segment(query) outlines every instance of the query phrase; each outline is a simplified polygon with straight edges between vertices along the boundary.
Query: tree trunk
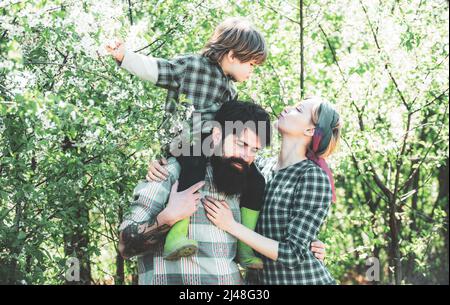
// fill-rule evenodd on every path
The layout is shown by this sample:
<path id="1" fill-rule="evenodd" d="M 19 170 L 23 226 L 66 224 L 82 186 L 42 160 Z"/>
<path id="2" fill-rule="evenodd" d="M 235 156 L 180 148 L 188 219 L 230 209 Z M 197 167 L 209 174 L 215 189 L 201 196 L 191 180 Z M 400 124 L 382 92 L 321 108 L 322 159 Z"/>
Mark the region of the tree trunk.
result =
<path id="1" fill-rule="evenodd" d="M 443 282 L 441 283 L 449 285 L 449 159 L 447 156 L 446 165 L 439 167 L 439 192 L 437 200 L 443 208 L 445 212 L 445 221 L 446 221 L 444 229 L 442 232 L 445 246 L 443 256 L 444 254 L 445 260 L 443 263 L 443 273 L 441 277 Z"/>
<path id="2" fill-rule="evenodd" d="M 117 246 L 116 261 L 116 284 L 121 285 L 125 284 L 124 265 L 124 260 L 120 253 L 119 254 L 118 247 Z M 121 224 L 123 220 L 123 208 L 119 205 L 118 216 L 119 224 Z"/>
<path id="3" fill-rule="evenodd" d="M 418 192 L 420 179 L 420 169 L 418 169 L 413 179 L 413 182 L 410 190 L 416 190 L 411 199 L 411 211 L 418 211 L 418 202 L 419 196 Z M 414 268 L 416 256 L 414 252 L 410 252 L 408 255 L 408 259 L 406 263 L 405 277 L 410 279 L 414 279 Z M 415 213 L 411 213 L 410 217 L 411 221 L 409 226 L 411 234 L 409 234 L 409 238 L 408 242 L 410 243 L 412 239 L 412 233 L 414 232 L 418 232 L 419 229 L 417 223 L 417 218 Z M 421 160 L 417 159 L 412 162 L 413 167 Z"/>
<path id="4" fill-rule="evenodd" d="M 395 215 L 397 210 L 396 207 L 396 196 L 391 196 L 389 203 L 389 225 L 390 231 L 389 233 L 390 237 L 389 254 L 391 263 L 391 267 L 393 267 L 393 271 L 390 270 L 393 276 L 394 283 L 397 285 L 400 285 L 402 280 L 402 271 L 401 256 L 399 242 L 399 229 L 398 222 Z"/>
<path id="5" fill-rule="evenodd" d="M 91 272 L 89 248 L 89 232 L 88 228 L 89 220 L 89 212 L 85 204 L 78 202 L 73 202 L 70 204 L 77 204 L 78 206 L 77 210 L 66 223 L 68 230 L 64 235 L 64 247 L 66 258 L 76 258 L 79 260 L 80 282 L 66 280 L 66 284 L 71 285 L 91 285 Z"/>

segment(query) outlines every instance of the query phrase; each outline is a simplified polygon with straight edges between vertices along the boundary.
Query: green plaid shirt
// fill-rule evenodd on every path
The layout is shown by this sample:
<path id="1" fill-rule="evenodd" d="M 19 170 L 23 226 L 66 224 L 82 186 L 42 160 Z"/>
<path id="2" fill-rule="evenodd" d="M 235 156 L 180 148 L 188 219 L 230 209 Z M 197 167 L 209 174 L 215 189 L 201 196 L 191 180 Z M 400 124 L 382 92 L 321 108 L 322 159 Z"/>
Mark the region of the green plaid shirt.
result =
<path id="1" fill-rule="evenodd" d="M 138 257 L 139 284 L 168 285 L 174 284 L 179 285 L 204 285 L 213 284 L 217 285 L 244 284 L 237 265 L 234 260 L 236 254 L 237 244 L 236 238 L 212 224 L 206 216 L 203 205 L 200 205 L 197 211 L 191 216 L 190 221 L 188 237 L 198 242 L 199 250 L 197 254 L 190 257 L 185 257 L 175 261 L 168 261 L 163 258 L 163 242 L 157 245 L 152 251 Z M 119 229 L 121 231 L 134 222 L 148 221 L 152 223 L 157 215 L 164 209 L 169 198 L 171 187 L 178 178 L 180 170 L 179 164 L 174 158 L 170 158 L 167 169 L 170 174 L 169 178 L 162 182 L 142 182 L 138 184 L 134 191 L 130 209 Z M 205 184 L 199 192 L 203 195 L 207 195 L 220 200 L 226 200 L 230 207 L 236 220 L 240 222 L 240 216 L 239 201 L 237 196 L 225 196 L 217 192 L 212 183 L 212 169 L 209 165 L 206 172 Z"/>
<path id="2" fill-rule="evenodd" d="M 264 236 L 279 241 L 278 260 L 274 261 L 262 256 L 264 267 L 260 277 L 261 283 L 271 285 L 285 285 L 335 284 L 334 280 L 321 261 L 315 258 L 310 249 L 310 243 L 315 240 L 318 232 L 327 215 L 331 202 L 332 195 L 330 182 L 325 172 L 310 160 L 305 160 L 278 171 L 273 170 L 277 159 L 257 159 L 257 164 L 266 179 L 266 188 L 264 198 L 264 203 L 257 226 L 256 231 Z"/>
<path id="3" fill-rule="evenodd" d="M 185 95 L 188 100 L 192 101 L 195 111 L 202 114 L 202 121 L 213 120 L 216 113 L 224 102 L 230 101 L 236 98 L 236 88 L 231 78 L 225 75 L 220 65 L 201 55 L 183 55 L 170 60 L 157 58 L 158 72 L 158 79 L 155 85 L 167 89 L 168 93 L 166 103 L 166 111 L 173 114 L 176 110 L 176 104 L 179 100 L 180 95 Z"/>

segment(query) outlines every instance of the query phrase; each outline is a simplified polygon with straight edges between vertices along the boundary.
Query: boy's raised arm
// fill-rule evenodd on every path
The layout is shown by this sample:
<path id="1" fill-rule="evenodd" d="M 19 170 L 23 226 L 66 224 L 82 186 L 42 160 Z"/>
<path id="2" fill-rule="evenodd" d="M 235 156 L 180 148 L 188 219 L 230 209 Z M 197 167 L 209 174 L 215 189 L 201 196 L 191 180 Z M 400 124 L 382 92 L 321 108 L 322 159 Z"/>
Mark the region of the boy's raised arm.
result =
<path id="1" fill-rule="evenodd" d="M 123 68 L 132 74 L 144 80 L 149 81 L 156 85 L 158 78 L 158 66 L 157 61 L 153 57 L 147 56 L 133 52 L 125 48 L 122 42 L 116 42 L 114 46 L 106 46 L 108 53 L 111 54 L 119 65 L 119 66 Z"/>

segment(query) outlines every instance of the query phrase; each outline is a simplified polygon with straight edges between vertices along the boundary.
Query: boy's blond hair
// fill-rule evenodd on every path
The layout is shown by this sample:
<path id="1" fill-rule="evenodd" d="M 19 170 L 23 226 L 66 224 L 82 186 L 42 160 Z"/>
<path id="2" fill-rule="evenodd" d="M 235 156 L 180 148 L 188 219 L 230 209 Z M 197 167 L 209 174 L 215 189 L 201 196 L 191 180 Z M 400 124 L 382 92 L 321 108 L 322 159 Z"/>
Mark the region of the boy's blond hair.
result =
<path id="1" fill-rule="evenodd" d="M 202 51 L 202 55 L 207 57 L 213 61 L 220 63 L 224 57 L 228 52 L 233 51 L 234 56 L 242 62 L 247 62 L 255 60 L 257 64 L 261 64 L 267 59 L 267 49 L 265 41 L 262 35 L 247 19 L 239 17 L 233 17 L 225 20 L 217 26 L 212 36 L 207 43 Z"/>

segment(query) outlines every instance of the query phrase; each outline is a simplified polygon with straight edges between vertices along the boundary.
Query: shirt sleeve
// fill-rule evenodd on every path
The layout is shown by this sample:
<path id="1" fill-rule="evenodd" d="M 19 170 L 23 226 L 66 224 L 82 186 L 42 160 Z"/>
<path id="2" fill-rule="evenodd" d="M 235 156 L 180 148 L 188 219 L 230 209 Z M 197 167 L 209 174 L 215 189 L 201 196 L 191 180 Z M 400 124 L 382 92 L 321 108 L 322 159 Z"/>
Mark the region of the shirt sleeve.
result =
<path id="1" fill-rule="evenodd" d="M 184 56 L 180 56 L 170 60 L 160 58 L 156 59 L 157 66 L 158 70 L 158 75 L 156 85 L 163 88 L 168 89 L 178 89 L 182 80 L 184 77 L 187 70 L 188 65 L 191 59 L 189 55 Z"/>
<path id="2" fill-rule="evenodd" d="M 291 215 L 287 226 L 285 238 L 279 243 L 278 256 L 277 261 L 284 265 L 288 268 L 293 269 L 305 260 L 309 251 L 311 241 L 315 239 L 322 224 L 327 215 L 331 201 L 331 187 L 327 175 L 318 167 L 314 166 L 307 170 L 298 183 L 294 198 Z"/>
<path id="3" fill-rule="evenodd" d="M 154 222 L 156 217 L 165 207 L 169 198 L 170 192 L 172 186 L 178 178 L 179 172 L 179 164 L 174 161 L 175 159 L 169 159 L 168 171 L 170 172 L 169 178 L 161 182 L 153 182 L 142 181 L 136 186 L 133 192 L 133 199 L 126 214 L 122 223 L 119 228 L 119 231 L 123 231 L 128 226 L 134 223 L 150 222 L 149 223 Z"/>
<path id="4" fill-rule="evenodd" d="M 255 165 L 261 172 L 266 166 L 273 165 L 274 158 L 272 157 L 267 157 L 259 155 L 255 158 L 254 163 Z"/>
<path id="5" fill-rule="evenodd" d="M 132 74 L 144 80 L 149 81 L 156 85 L 158 78 L 158 68 L 157 59 L 150 56 L 146 56 L 141 54 L 138 54 L 129 50 L 125 50 L 124 57 L 120 66 Z"/>

